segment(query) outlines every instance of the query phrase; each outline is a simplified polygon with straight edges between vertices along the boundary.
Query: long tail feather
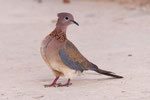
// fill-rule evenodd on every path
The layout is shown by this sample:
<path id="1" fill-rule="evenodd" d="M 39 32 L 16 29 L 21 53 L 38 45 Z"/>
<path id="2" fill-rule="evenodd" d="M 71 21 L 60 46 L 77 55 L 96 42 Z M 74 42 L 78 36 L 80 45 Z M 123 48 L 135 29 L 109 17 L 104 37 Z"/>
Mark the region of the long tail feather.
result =
<path id="1" fill-rule="evenodd" d="M 103 74 L 109 76 L 111 76 L 117 78 L 124 78 L 121 76 L 117 75 L 112 72 L 99 69 L 96 69 L 98 70 L 94 70 L 98 73 Z"/>
<path id="2" fill-rule="evenodd" d="M 117 78 L 123 78 L 123 76 L 117 75 L 114 73 L 109 71 L 103 70 L 98 68 L 97 65 L 96 65 L 92 63 L 90 64 L 92 65 L 87 68 L 90 70 L 96 71 L 96 72 L 104 75 L 111 76 Z"/>

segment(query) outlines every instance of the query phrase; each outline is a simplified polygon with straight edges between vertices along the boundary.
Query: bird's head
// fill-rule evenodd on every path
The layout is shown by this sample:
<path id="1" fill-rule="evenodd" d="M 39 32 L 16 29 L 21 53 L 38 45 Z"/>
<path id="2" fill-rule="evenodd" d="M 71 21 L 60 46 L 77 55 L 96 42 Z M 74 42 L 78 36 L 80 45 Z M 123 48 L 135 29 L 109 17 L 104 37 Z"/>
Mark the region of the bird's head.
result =
<path id="1" fill-rule="evenodd" d="M 56 26 L 59 26 L 66 27 L 71 24 L 75 24 L 79 26 L 79 25 L 76 21 L 75 22 L 73 17 L 72 14 L 63 12 L 64 13 L 58 13 L 57 17 L 58 15 L 58 20 Z"/>

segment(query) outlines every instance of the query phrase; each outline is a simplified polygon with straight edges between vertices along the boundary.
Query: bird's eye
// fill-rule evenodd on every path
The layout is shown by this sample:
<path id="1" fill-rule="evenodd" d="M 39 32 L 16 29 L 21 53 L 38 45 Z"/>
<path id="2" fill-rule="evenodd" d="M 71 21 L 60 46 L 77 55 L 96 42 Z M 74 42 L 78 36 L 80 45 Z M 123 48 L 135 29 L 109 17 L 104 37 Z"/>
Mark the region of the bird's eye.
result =
<path id="1" fill-rule="evenodd" d="M 68 20 L 70 18 L 66 17 L 65 16 L 65 20 Z"/>

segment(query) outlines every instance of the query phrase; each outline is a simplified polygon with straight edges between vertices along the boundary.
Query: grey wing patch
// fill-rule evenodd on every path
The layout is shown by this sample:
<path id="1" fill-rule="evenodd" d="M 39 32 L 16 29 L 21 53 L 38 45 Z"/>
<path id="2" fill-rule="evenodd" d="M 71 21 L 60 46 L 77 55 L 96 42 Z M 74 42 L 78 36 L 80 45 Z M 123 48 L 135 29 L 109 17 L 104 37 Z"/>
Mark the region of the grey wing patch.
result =
<path id="1" fill-rule="evenodd" d="M 69 67 L 74 70 L 83 72 L 84 68 L 81 64 L 82 63 L 80 63 L 76 61 L 76 62 L 71 59 L 67 54 L 64 49 L 60 49 L 59 52 L 60 57 L 64 64 L 68 66 Z"/>

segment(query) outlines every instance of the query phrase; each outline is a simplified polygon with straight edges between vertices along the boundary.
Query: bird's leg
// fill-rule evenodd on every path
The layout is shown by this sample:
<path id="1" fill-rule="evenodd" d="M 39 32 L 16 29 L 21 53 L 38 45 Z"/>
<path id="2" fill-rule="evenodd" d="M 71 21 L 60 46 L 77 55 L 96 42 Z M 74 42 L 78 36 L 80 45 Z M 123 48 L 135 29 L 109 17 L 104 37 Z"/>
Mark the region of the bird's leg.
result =
<path id="1" fill-rule="evenodd" d="M 67 87 L 73 84 L 71 82 L 70 84 L 70 79 L 68 79 L 67 83 L 63 84 L 60 83 L 56 85 L 59 87 L 62 87 L 67 86 Z"/>
<path id="2" fill-rule="evenodd" d="M 43 85 L 46 87 L 50 87 L 54 86 L 55 88 L 56 84 L 56 83 L 59 78 L 59 77 L 60 76 L 56 77 L 54 81 L 53 80 L 52 84 L 47 85 Z"/>

